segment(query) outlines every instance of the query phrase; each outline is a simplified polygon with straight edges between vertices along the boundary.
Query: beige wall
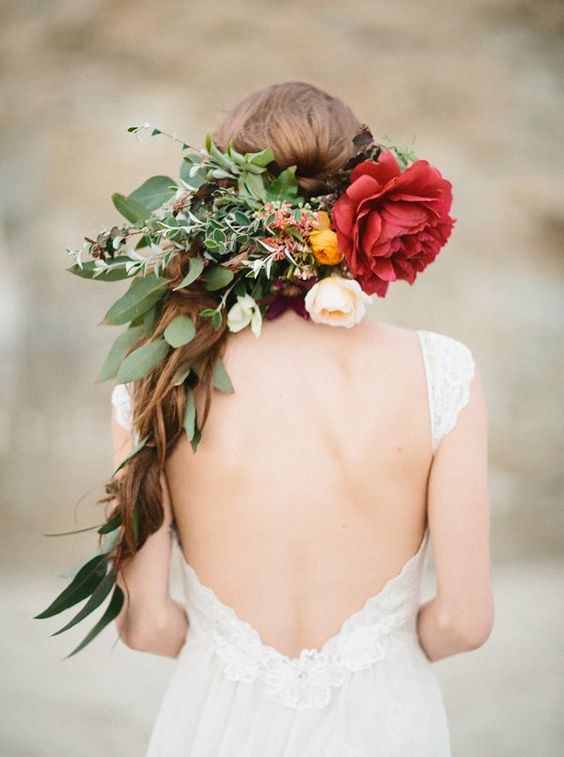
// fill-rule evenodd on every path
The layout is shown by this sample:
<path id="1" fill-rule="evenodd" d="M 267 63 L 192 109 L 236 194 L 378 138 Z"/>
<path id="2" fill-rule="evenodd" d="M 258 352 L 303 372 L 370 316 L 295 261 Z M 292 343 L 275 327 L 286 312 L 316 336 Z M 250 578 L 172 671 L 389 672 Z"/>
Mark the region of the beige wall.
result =
<path id="1" fill-rule="evenodd" d="M 547 557 L 558 560 L 564 545 L 562 438 L 563 425 L 562 376 L 564 371 L 563 152 L 564 103 L 562 97 L 564 9 L 558 1 L 499 0 L 362 2 L 173 1 L 147 2 L 65 0 L 5 2 L 2 29 L 2 199 L 0 303 L 0 441 L 4 563 L 19 576 L 41 576 L 43 592 L 24 613 L 37 613 L 58 589 L 54 574 L 80 560 L 93 548 L 90 535 L 47 540 L 41 533 L 72 529 L 76 501 L 87 494 L 77 511 L 76 528 L 98 521 L 94 503 L 110 470 L 109 384 L 93 384 L 114 331 L 96 325 L 122 285 L 95 285 L 67 275 L 65 247 L 79 247 L 82 237 L 118 220 L 109 198 L 112 191 L 130 192 L 151 173 L 175 174 L 182 154 L 168 139 L 128 136 L 126 127 L 148 121 L 195 144 L 241 96 L 272 82 L 302 79 L 345 99 L 379 137 L 414 145 L 418 154 L 438 166 L 454 184 L 456 228 L 447 247 L 413 287 L 399 282 L 374 307 L 378 316 L 410 327 L 435 329 L 464 340 L 473 351 L 483 374 L 490 416 L 492 547 L 495 564 L 517 565 Z M 36 620 L 31 643 L 48 633 Z"/>

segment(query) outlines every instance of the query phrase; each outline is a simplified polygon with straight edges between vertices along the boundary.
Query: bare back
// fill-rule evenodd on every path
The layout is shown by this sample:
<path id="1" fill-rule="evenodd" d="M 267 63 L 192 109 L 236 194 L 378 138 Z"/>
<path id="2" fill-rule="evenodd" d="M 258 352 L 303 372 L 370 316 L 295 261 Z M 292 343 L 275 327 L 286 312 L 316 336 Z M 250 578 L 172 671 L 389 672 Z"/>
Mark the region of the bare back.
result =
<path id="1" fill-rule="evenodd" d="M 166 463 L 166 479 L 184 556 L 207 586 L 242 618 L 258 630 L 263 641 L 291 657 L 304 648 L 318 648 L 341 627 L 343 621 L 386 583 L 419 548 L 426 524 L 426 496 L 432 449 L 425 371 L 418 333 L 368 318 L 350 330 L 320 326 L 289 312 L 265 324 L 259 340 L 248 329 L 230 336 L 223 359 L 236 391 L 232 394 L 214 393 L 210 415 L 195 455 L 184 434 Z"/>

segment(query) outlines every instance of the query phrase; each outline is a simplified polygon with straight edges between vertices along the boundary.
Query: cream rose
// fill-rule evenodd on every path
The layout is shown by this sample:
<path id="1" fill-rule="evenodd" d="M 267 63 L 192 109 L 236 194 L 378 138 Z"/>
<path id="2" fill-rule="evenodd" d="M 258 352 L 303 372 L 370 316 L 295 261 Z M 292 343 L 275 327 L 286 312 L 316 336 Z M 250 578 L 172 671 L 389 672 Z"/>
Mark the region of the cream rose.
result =
<path id="1" fill-rule="evenodd" d="M 228 329 L 233 332 L 238 332 L 250 324 L 252 331 L 256 337 L 260 336 L 262 323 L 262 315 L 259 307 L 255 299 L 248 294 L 243 295 L 238 295 L 237 300 L 229 310 L 227 316 Z"/>
<path id="2" fill-rule="evenodd" d="M 371 297 L 364 292 L 356 280 L 344 278 L 338 275 L 332 275 L 317 282 L 307 293 L 305 297 L 305 306 L 312 320 L 317 323 L 350 328 L 362 320 L 366 311 L 365 305 L 372 303 Z"/>

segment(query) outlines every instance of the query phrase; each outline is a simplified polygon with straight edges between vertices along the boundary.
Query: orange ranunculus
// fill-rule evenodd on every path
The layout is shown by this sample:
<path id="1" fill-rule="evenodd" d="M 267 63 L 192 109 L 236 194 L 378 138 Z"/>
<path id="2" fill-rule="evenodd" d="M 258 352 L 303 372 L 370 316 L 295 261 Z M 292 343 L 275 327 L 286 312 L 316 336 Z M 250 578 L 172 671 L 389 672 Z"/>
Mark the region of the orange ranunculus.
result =
<path id="1" fill-rule="evenodd" d="M 327 265 L 335 265 L 341 262 L 345 254 L 339 251 L 336 233 L 330 229 L 330 222 L 328 214 L 324 211 L 318 212 L 318 223 L 314 231 L 309 234 L 308 240 L 314 256 L 319 263 Z"/>

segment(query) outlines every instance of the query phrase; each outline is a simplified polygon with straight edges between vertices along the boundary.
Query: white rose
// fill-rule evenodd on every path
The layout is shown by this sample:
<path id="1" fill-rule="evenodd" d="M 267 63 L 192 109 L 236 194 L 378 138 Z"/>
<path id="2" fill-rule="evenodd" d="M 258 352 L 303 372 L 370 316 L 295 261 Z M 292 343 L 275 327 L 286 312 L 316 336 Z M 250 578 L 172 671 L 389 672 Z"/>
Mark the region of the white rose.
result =
<path id="1" fill-rule="evenodd" d="M 343 326 L 349 328 L 362 320 L 366 311 L 365 305 L 372 303 L 371 297 L 363 291 L 356 280 L 342 277 L 338 275 L 332 275 L 318 281 L 307 293 L 305 297 L 305 306 L 313 322 L 336 326 Z"/>
<path id="2" fill-rule="evenodd" d="M 258 337 L 261 333 L 262 317 L 259 306 L 253 297 L 248 294 L 237 296 L 237 301 L 229 310 L 227 316 L 228 329 L 233 332 L 238 332 L 250 324 L 252 332 Z"/>

